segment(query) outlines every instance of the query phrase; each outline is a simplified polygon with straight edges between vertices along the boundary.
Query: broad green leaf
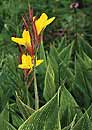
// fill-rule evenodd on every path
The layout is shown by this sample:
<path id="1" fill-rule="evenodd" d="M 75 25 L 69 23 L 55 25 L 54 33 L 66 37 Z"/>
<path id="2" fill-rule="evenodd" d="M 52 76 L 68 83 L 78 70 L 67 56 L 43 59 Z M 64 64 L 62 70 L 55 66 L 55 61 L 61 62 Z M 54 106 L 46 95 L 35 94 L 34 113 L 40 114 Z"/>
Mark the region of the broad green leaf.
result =
<path id="1" fill-rule="evenodd" d="M 53 69 L 51 65 L 49 64 L 47 68 L 45 79 L 44 86 L 44 90 L 43 95 L 46 101 L 47 100 L 48 101 L 49 100 L 53 97 L 56 91 L 55 78 Z"/>
<path id="2" fill-rule="evenodd" d="M 58 47 L 57 50 L 59 54 L 66 46 L 66 38 L 64 36 L 61 40 L 61 41 L 58 42 Z"/>
<path id="3" fill-rule="evenodd" d="M 9 99 L 10 94 L 11 90 L 11 89 L 6 90 L 8 89 L 4 90 L 3 91 L 2 95 L 0 95 L 0 113 L 3 111 Z M 2 87 L 0 90 L 2 91 Z"/>
<path id="4" fill-rule="evenodd" d="M 72 51 L 74 43 L 73 41 L 71 44 L 70 44 L 61 51 L 58 55 L 60 60 L 64 62 L 65 63 L 69 63 L 69 61 L 71 58 Z"/>
<path id="5" fill-rule="evenodd" d="M 0 73 L 0 89 L 1 87 L 3 94 L 2 92 L 2 96 L 0 96 L 0 107 L 1 105 L 0 110 L 0 112 L 3 110 L 6 104 L 9 99 L 9 97 L 10 97 L 14 96 L 15 92 L 15 90 L 16 90 L 20 91 L 18 90 L 23 89 L 24 83 L 22 79 L 21 78 L 21 74 L 17 66 L 17 60 L 16 56 L 11 55 L 7 55 L 3 60 L 5 61 L 1 61 L 0 68 L 1 66 Z"/>
<path id="6" fill-rule="evenodd" d="M 35 112 L 21 125 L 18 130 L 61 130 L 59 122 L 58 112 L 59 110 L 59 102 L 58 104 L 59 98 L 57 93 L 48 103 L 39 109 Z"/>
<path id="7" fill-rule="evenodd" d="M 52 62 L 53 63 L 57 65 L 58 63 L 59 65 L 60 60 L 58 56 L 59 52 L 58 54 L 57 48 L 53 45 L 50 47 L 50 51 L 49 55 L 50 59 Z"/>
<path id="8" fill-rule="evenodd" d="M 9 107 L 8 103 L 7 103 L 3 110 L 0 114 L 0 129 L 3 130 L 5 126 L 4 123 L 4 121 L 9 121 L 9 110 L 8 112 Z M 7 128 L 7 130 L 8 130 L 8 129 Z"/>
<path id="9" fill-rule="evenodd" d="M 12 112 L 11 115 L 12 120 L 12 124 L 17 128 L 19 128 L 19 126 L 23 124 L 24 120 L 20 117 L 21 116 L 17 114 L 19 113 Z"/>
<path id="10" fill-rule="evenodd" d="M 42 41 L 39 49 L 40 53 L 40 59 L 41 57 L 44 61 L 46 66 L 46 59 L 44 47 L 43 43 Z"/>
<path id="11" fill-rule="evenodd" d="M 44 61 L 41 66 L 40 68 L 40 72 L 45 73 L 46 68 L 47 64 L 46 60 L 46 56 L 43 44 L 43 42 L 41 42 L 38 55 L 39 55 L 39 58 L 44 60 Z"/>
<path id="12" fill-rule="evenodd" d="M 67 126 L 66 126 L 61 130 L 72 130 L 72 129 L 75 124 L 75 119 L 76 121 L 77 114 L 75 114 L 75 115 L 72 122 Z"/>
<path id="13" fill-rule="evenodd" d="M 74 78 L 74 76 L 71 68 L 70 67 L 71 60 L 72 58 L 71 57 L 74 45 L 74 41 L 72 42 L 70 42 L 72 43 L 66 46 L 66 45 L 60 50 L 62 51 L 59 50 L 58 56 L 57 56 L 59 60 L 58 61 L 58 73 L 57 74 L 59 78 L 58 77 L 59 81 L 59 85 L 60 87 L 61 83 L 66 81 L 69 86 L 72 84 L 73 84 Z M 65 37 L 64 40 L 63 42 L 65 42 Z M 57 51 L 59 49 L 58 47 Z M 67 43 L 62 43 L 65 44 Z"/>
<path id="14" fill-rule="evenodd" d="M 13 103 L 9 105 L 9 118 L 10 116 L 9 120 L 10 118 L 9 123 L 13 123 L 11 124 L 16 128 L 18 128 L 24 121 L 22 118 L 22 116 L 18 109 L 17 104 L 15 103 Z"/>
<path id="15" fill-rule="evenodd" d="M 59 113 L 61 121 L 61 126 L 62 128 L 69 125 L 73 120 L 74 117 L 77 113 L 76 120 L 76 121 L 81 117 L 82 113 L 78 105 L 71 94 L 70 93 L 64 86 L 62 86 L 63 88 L 61 90 L 60 105 L 60 113 Z"/>
<path id="16" fill-rule="evenodd" d="M 72 90 L 73 94 L 75 97 L 77 101 L 82 107 L 86 107 L 86 108 L 90 105 L 91 101 L 91 96 L 89 95 L 92 95 L 91 91 L 90 91 L 92 88 L 91 86 L 92 82 L 92 71 L 91 67 L 92 61 L 84 52 L 81 58 L 81 56 L 77 54 L 77 58 L 75 62 L 75 77 L 74 86 Z M 76 94 L 75 92 L 76 90 Z"/>
<path id="17" fill-rule="evenodd" d="M 89 108 L 78 121 L 75 125 L 72 130 L 91 130 L 92 128 L 92 106 L 89 107 Z"/>
<path id="18" fill-rule="evenodd" d="M 59 62 L 58 53 L 55 47 L 53 46 L 51 46 L 50 51 L 50 52 L 47 58 L 48 64 L 50 64 L 54 72 L 55 76 L 55 83 L 58 90 L 59 84 Z"/>
<path id="19" fill-rule="evenodd" d="M 3 125 L 3 130 L 18 130 L 13 126 L 11 126 L 13 125 L 9 123 L 9 122 L 4 120 L 3 123 L 4 127 Z"/>
<path id="20" fill-rule="evenodd" d="M 9 120 L 10 118 L 9 123 L 13 123 L 11 124 L 16 128 L 18 128 L 24 121 L 22 118 L 22 116 L 18 110 L 17 104 L 15 103 L 11 103 L 13 104 L 9 104 L 9 118 L 10 116 Z M 7 121 L 7 123 L 8 123 L 8 122 Z"/>
<path id="21" fill-rule="evenodd" d="M 34 113 L 35 110 L 28 106 L 22 102 L 18 95 L 16 97 L 16 101 L 20 112 L 22 115 L 24 119 L 26 119 L 33 113 Z"/>
<path id="22" fill-rule="evenodd" d="M 67 82 L 69 86 L 72 84 L 73 84 L 74 78 L 73 71 L 72 73 L 72 68 L 70 68 L 71 58 L 73 48 L 74 42 L 72 42 L 72 43 L 63 49 L 58 55 L 60 61 L 59 66 L 59 75 L 60 79 L 59 77 L 60 81 L 60 82 L 64 81 L 68 81 Z"/>
<path id="23" fill-rule="evenodd" d="M 60 64 L 59 67 L 59 73 L 61 84 L 63 80 L 65 82 L 66 81 L 68 85 L 68 86 L 71 90 L 72 85 L 74 82 L 75 76 L 72 71 L 73 70 L 69 67 L 69 63 L 68 65 L 64 64 L 64 62 Z"/>
<path id="24" fill-rule="evenodd" d="M 91 71 L 92 67 L 92 59 L 88 56 L 87 55 L 82 49 L 81 54 L 77 54 L 78 60 L 80 64 L 83 68 L 84 69 L 88 70 L 89 68 Z"/>
<path id="25" fill-rule="evenodd" d="M 92 47 L 82 36 L 78 35 L 78 41 L 79 51 L 83 50 L 91 59 L 92 57 Z"/>

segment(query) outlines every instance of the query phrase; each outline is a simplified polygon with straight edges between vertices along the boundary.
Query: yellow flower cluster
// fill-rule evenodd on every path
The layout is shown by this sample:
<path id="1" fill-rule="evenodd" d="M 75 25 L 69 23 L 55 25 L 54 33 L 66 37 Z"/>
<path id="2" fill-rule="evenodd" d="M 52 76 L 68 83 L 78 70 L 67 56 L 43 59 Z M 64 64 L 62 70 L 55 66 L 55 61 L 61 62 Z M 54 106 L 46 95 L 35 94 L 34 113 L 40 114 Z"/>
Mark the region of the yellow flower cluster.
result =
<path id="1" fill-rule="evenodd" d="M 46 27 L 48 25 L 56 18 L 54 17 L 53 17 L 49 19 L 48 20 L 48 16 L 44 13 L 42 13 L 42 15 L 36 20 L 35 21 L 35 26 L 37 31 L 37 35 L 40 35 L 41 33 Z M 22 37 L 21 38 L 11 37 L 11 40 L 14 41 L 14 42 L 20 44 L 18 45 L 22 45 L 26 47 L 26 48 L 30 48 L 31 46 L 31 39 L 32 41 L 29 30 L 24 29 L 23 34 L 22 32 Z M 18 67 L 22 69 L 31 69 L 31 71 L 34 65 L 33 60 L 33 59 L 30 55 L 26 55 L 24 53 L 22 56 L 22 64 L 19 64 Z M 44 60 L 36 60 L 36 66 L 40 65 L 43 61 Z M 33 17 L 33 22 L 35 18 L 36 17 Z"/>

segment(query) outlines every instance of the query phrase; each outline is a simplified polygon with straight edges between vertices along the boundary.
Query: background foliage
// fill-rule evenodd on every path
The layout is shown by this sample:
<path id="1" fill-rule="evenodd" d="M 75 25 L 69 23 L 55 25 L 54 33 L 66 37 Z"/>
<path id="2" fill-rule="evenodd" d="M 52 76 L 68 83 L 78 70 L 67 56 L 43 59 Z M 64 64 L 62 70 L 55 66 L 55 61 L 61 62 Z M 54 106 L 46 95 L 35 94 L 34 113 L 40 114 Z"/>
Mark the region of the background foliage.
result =
<path id="1" fill-rule="evenodd" d="M 10 0 L 4 0 L 0 2 L 0 126 L 1 130 L 48 130 L 92 130 L 92 68 L 92 23 L 91 25 L 92 17 L 91 11 L 92 5 L 92 0 L 82 0 L 78 1 L 70 0 L 55 0 L 51 1 L 47 0 L 32 0 L 27 1 L 23 0 L 16 0 L 18 1 Z M 18 69 L 18 61 L 19 51 L 17 45 L 13 43 L 10 39 L 12 35 L 16 35 L 20 36 L 22 29 L 22 23 L 23 25 L 22 17 L 25 13 L 25 11 L 28 16 L 28 3 L 34 10 L 34 14 L 39 16 L 42 12 L 46 12 L 49 17 L 55 16 L 56 18 L 52 25 L 49 26 L 44 34 L 44 42 L 41 46 L 39 52 L 39 57 L 46 61 L 41 66 L 37 68 L 37 78 L 38 86 L 40 101 L 40 109 L 36 111 L 34 109 L 34 93 L 33 84 L 31 84 L 29 90 L 30 106 L 27 106 L 26 95 L 26 87 L 24 82 L 22 70 Z M 79 8 L 75 10 L 70 8 L 71 3 L 76 1 L 79 2 Z"/>

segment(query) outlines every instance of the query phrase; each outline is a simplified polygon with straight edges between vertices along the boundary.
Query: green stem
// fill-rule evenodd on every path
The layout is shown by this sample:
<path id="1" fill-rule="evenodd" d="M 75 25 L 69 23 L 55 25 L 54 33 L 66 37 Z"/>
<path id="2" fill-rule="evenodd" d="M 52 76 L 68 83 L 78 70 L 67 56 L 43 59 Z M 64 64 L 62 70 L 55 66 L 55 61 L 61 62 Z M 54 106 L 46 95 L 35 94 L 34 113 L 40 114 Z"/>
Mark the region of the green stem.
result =
<path id="1" fill-rule="evenodd" d="M 36 110 L 39 109 L 39 101 L 38 90 L 37 85 L 36 72 L 36 61 L 37 53 L 37 49 L 35 54 L 34 61 L 34 86 L 35 98 L 35 108 Z"/>
<path id="2" fill-rule="evenodd" d="M 27 84 L 27 81 L 25 81 L 26 91 L 26 93 L 27 105 L 30 106 L 29 94 L 28 89 L 29 88 Z"/>
<path id="3" fill-rule="evenodd" d="M 36 110 L 39 109 L 39 98 L 38 94 L 37 83 L 35 70 L 34 68 L 34 85 L 35 97 L 35 108 Z"/>

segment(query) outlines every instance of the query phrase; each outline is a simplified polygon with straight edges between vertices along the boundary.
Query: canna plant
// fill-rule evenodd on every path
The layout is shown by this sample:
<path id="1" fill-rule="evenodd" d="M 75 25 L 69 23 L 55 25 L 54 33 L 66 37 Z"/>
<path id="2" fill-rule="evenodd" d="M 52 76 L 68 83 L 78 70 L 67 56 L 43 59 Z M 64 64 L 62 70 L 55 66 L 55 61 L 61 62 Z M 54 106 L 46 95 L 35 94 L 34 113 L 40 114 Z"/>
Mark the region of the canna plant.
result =
<path id="1" fill-rule="evenodd" d="M 44 13 L 40 16 L 41 17 L 37 19 L 35 16 L 33 18 L 33 11 L 29 9 L 29 21 L 26 21 L 24 17 L 23 18 L 24 22 L 24 26 L 25 28 L 22 35 L 22 38 L 20 38 L 12 37 L 11 40 L 19 44 L 20 45 L 22 45 L 26 47 L 26 52 L 24 52 L 28 55 L 25 55 L 22 49 L 21 47 L 21 49 L 22 53 L 20 59 L 22 63 L 21 64 L 20 63 L 18 67 L 24 70 L 26 82 L 27 85 L 28 80 L 27 82 L 29 74 L 33 71 L 34 86 L 35 96 L 35 109 L 38 109 L 39 107 L 39 99 L 37 87 L 36 73 L 35 70 L 36 68 L 35 67 L 39 65 L 44 61 L 42 60 L 37 60 L 37 56 L 38 50 L 40 46 L 42 31 L 46 28 L 46 26 L 50 24 L 55 18 L 56 17 L 53 17 L 49 19 L 48 20 L 48 16 Z M 29 102 L 28 96 L 28 92 L 25 93 L 27 93 L 27 99 L 28 101 L 26 102 Z M 32 27 L 31 27 L 30 27 L 30 23 L 32 23 Z M 27 91 L 28 91 L 28 87 L 30 86 L 27 86 Z M 32 29 L 32 31 L 31 33 L 30 28 Z"/>
<path id="2" fill-rule="evenodd" d="M 49 130 L 92 130 L 92 107 L 91 103 L 92 93 L 92 81 L 91 77 L 92 73 L 92 48 L 90 44 L 86 42 L 86 40 L 76 32 L 76 37 L 71 43 L 71 40 L 67 42 L 67 34 L 63 37 L 61 41 L 56 41 L 55 45 L 50 46 L 49 52 L 45 52 L 43 44 L 43 32 L 47 25 L 48 25 L 56 18 L 54 17 L 48 19 L 48 16 L 43 12 L 39 19 L 35 16 L 33 16 L 33 10 L 29 9 L 29 18 L 23 18 L 24 27 L 23 29 L 22 38 L 12 37 L 11 36 L 11 40 L 18 45 L 19 49 L 19 61 L 18 57 L 14 58 L 13 56 L 8 57 L 7 61 L 11 63 L 14 70 L 14 65 L 18 68 L 19 72 L 15 75 L 14 71 L 10 76 L 15 76 L 15 82 L 13 82 L 12 86 L 18 82 L 19 87 L 21 83 L 21 88 L 17 87 L 13 95 L 9 101 L 5 106 L 0 116 L 0 128 L 3 130 Z M 2 63 L 3 69 L 8 75 L 8 71 L 4 67 Z M 17 65 L 12 61 L 18 60 Z M 21 73 L 21 69 L 23 73 L 19 76 L 19 73 Z M 19 81 L 19 77 L 23 77 Z"/>

